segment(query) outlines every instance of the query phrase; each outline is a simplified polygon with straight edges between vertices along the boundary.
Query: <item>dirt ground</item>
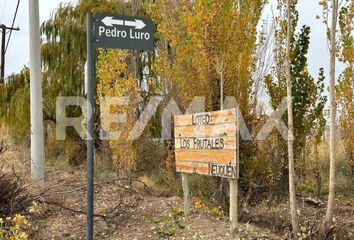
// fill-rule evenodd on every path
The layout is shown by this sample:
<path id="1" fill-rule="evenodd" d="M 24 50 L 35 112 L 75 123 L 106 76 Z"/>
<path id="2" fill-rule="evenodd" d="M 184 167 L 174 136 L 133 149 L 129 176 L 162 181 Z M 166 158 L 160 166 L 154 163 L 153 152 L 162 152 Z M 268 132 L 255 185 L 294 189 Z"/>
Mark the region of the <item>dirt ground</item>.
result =
<path id="1" fill-rule="evenodd" d="M 158 196 L 153 187 L 146 186 L 143 181 L 120 178 L 113 178 L 105 181 L 97 181 L 95 187 L 95 239 L 120 239 L 124 240 L 141 239 L 271 239 L 287 239 L 290 227 L 288 209 L 288 203 L 284 201 L 273 202 L 259 205 L 255 207 L 241 208 L 240 224 L 238 233 L 234 236 L 229 235 L 229 228 L 228 217 L 220 212 L 216 212 L 194 199 L 191 215 L 187 217 L 183 217 L 183 198 L 176 196 L 166 198 Z M 36 239 L 85 239 L 85 224 L 86 220 L 85 209 L 86 196 L 85 175 L 83 171 L 62 171 L 46 174 L 56 180 L 54 184 L 47 178 L 48 197 L 45 205 L 41 204 L 34 222 L 36 230 Z M 354 239 L 354 202 L 337 201 L 335 225 L 335 230 L 331 235 L 330 239 Z M 315 239 L 316 229 L 325 213 L 325 206 L 312 206 L 299 198 L 298 204 L 299 208 L 300 228 L 302 239 Z"/>
<path id="2" fill-rule="evenodd" d="M 289 239 L 290 228 L 288 204 L 284 199 L 260 204 L 252 207 L 241 205 L 239 231 L 234 237 L 229 234 L 229 227 L 228 216 L 220 211 L 208 207 L 193 197 L 191 216 L 183 217 L 183 200 L 180 196 L 163 197 L 150 182 L 145 179 L 137 177 L 129 179 L 111 175 L 113 176 L 97 177 L 95 184 L 95 239 L 114 239 L 118 240 L 147 239 L 236 239 Z M 31 184 L 30 192 L 39 193 L 38 204 L 31 209 L 32 238 L 40 240 L 55 239 L 85 239 L 86 217 L 85 211 L 86 203 L 86 179 L 84 170 L 56 170 L 48 165 L 46 174 L 45 185 Z M 354 239 L 354 200 L 343 200 L 337 199 L 335 211 L 335 225 L 329 239 Z M 326 206 L 315 206 L 306 202 L 304 198 L 299 197 L 298 201 L 301 239 L 316 239 L 316 228 L 325 214 Z M 24 175 L 28 175 L 28 152 L 22 149 L 13 149 L 8 151 L 2 159 L 16 159 L 16 169 Z"/>
<path id="3" fill-rule="evenodd" d="M 97 183 L 95 187 L 95 214 L 95 239 L 120 239 L 124 240 L 139 239 L 253 239 L 282 239 L 266 228 L 245 222 L 240 224 L 240 228 L 237 236 L 230 236 L 228 218 L 222 214 L 211 216 L 209 209 L 193 206 L 190 217 L 183 217 L 183 199 L 176 196 L 167 198 L 156 196 L 151 188 L 147 187 L 142 182 L 116 178 L 118 179 Z M 36 239 L 85 239 L 85 226 L 86 222 L 85 207 L 86 198 L 84 176 L 83 172 L 69 172 L 51 173 L 59 183 L 47 185 L 48 190 L 47 194 L 52 196 L 46 200 L 46 205 L 40 204 L 38 208 L 38 213 L 33 217 L 36 230 Z"/>

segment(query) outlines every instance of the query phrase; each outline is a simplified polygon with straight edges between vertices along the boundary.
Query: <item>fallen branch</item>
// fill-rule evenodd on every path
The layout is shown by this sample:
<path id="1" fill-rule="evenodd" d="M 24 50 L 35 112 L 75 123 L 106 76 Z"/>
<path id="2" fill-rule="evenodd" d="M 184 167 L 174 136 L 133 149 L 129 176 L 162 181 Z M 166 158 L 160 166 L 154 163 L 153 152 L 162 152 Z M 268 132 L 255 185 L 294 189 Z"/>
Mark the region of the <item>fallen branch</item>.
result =
<path id="1" fill-rule="evenodd" d="M 304 202 L 305 202 L 310 205 L 318 207 L 324 206 L 325 204 L 321 199 L 314 197 L 306 197 L 308 198 L 304 198 Z"/>
<path id="2" fill-rule="evenodd" d="M 73 209 L 69 207 L 67 207 L 60 203 L 53 201 L 45 201 L 45 203 L 49 205 L 53 205 L 57 206 L 62 209 L 72 212 L 79 214 L 87 215 L 86 214 L 88 213 L 85 211 Z M 103 219 L 104 221 L 107 216 L 100 214 L 93 214 L 94 217 L 99 217 Z"/>

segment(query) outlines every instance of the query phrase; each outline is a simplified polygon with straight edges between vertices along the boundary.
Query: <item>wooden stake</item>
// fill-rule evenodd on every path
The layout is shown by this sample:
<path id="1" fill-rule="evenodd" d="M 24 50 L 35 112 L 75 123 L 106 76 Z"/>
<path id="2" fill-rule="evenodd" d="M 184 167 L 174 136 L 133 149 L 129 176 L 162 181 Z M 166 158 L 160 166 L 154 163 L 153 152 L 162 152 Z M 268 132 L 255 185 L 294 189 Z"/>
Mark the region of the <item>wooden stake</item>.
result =
<path id="1" fill-rule="evenodd" d="M 190 214 L 190 207 L 191 203 L 190 199 L 189 182 L 189 177 L 187 173 L 181 173 L 182 177 L 183 196 L 184 198 L 184 214 L 185 216 L 189 216 Z"/>
<path id="2" fill-rule="evenodd" d="M 229 180 L 230 194 L 230 204 L 229 208 L 230 224 L 230 233 L 233 234 L 236 232 L 238 224 L 238 188 L 237 179 L 231 179 Z"/>
<path id="3" fill-rule="evenodd" d="M 238 223 L 238 188 L 239 168 L 239 140 L 240 142 L 239 133 L 240 132 L 239 125 L 239 108 L 237 108 L 236 113 L 236 120 L 237 118 L 236 125 L 237 123 L 236 130 L 237 128 L 236 135 L 236 157 L 237 175 L 236 179 L 229 179 L 230 199 L 229 213 L 230 219 L 230 233 L 234 235 L 237 231 Z"/>

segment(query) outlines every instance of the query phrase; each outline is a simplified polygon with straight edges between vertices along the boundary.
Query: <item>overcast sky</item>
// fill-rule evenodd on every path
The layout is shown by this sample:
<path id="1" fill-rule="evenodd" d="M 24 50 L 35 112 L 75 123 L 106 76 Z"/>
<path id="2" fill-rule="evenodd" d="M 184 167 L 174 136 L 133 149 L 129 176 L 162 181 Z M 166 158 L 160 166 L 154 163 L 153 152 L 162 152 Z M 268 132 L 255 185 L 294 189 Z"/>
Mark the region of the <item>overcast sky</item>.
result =
<path id="1" fill-rule="evenodd" d="M 297 8 L 299 12 L 299 27 L 305 24 L 311 27 L 310 42 L 310 47 L 308 56 L 309 62 L 309 71 L 314 77 L 318 77 L 318 70 L 320 67 L 324 67 L 326 76 L 328 75 L 329 52 L 325 32 L 325 27 L 320 20 L 315 19 L 316 15 L 321 15 L 321 8 L 318 4 L 318 0 L 299 0 Z M 15 23 L 15 27 L 20 26 L 20 32 L 13 31 L 9 47 L 6 54 L 5 77 L 14 72 L 19 72 L 24 65 L 28 65 L 29 59 L 28 20 L 28 0 L 21 0 L 17 18 Z M 0 23 L 10 26 L 11 24 L 17 1 L 13 0 L 0 0 Z M 62 2 L 78 2 L 75 0 L 39 0 L 40 10 L 40 21 L 48 20 L 53 10 Z M 270 17 L 270 7 L 268 6 L 265 10 L 263 16 L 265 18 Z M 343 69 L 343 65 L 337 65 L 337 76 Z M 272 5 L 277 0 L 270 0 Z"/>
<path id="2" fill-rule="evenodd" d="M 12 73 L 18 72 L 22 69 L 24 65 L 29 65 L 29 41 L 28 8 L 28 4 L 29 0 L 21 0 L 19 8 L 18 13 L 14 26 L 20 28 L 20 31 L 13 31 L 8 48 L 6 54 L 5 77 Z M 11 26 L 17 2 L 17 0 L 0 0 L 0 23 L 7 26 Z M 40 22 L 42 22 L 49 19 L 52 12 L 60 3 L 77 2 L 72 0 L 39 0 L 40 12 Z"/>

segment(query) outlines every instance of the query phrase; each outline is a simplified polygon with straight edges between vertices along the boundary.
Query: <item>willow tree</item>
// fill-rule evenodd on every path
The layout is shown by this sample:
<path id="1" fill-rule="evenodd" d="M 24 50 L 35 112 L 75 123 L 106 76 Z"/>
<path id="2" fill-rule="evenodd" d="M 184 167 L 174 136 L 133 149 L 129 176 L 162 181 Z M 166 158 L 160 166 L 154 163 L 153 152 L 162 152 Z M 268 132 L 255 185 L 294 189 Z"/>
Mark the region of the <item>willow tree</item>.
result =
<path id="1" fill-rule="evenodd" d="M 29 84 L 29 67 L 24 67 L 20 73 L 10 75 L 4 85 L 0 85 L 0 124 L 8 128 L 11 132 L 11 136 L 17 141 L 28 139 L 30 131 L 30 117 Z"/>
<path id="2" fill-rule="evenodd" d="M 44 73 L 46 77 L 43 85 L 44 91 L 44 113 L 45 119 L 55 122 L 55 104 L 57 96 L 85 96 L 84 81 L 84 66 L 86 59 L 86 13 L 90 11 L 94 13 L 108 13 L 126 15 L 136 14 L 139 15 L 146 15 L 146 5 L 149 1 L 129 1 L 85 0 L 81 0 L 76 5 L 70 4 L 61 4 L 53 13 L 50 19 L 42 24 L 42 33 L 45 37 L 45 41 L 42 45 L 42 57 Z M 126 58 L 128 72 L 134 73 L 134 82 L 137 87 L 144 85 L 143 81 L 147 81 L 152 73 L 151 69 L 152 53 L 136 52 L 129 54 L 135 56 L 135 58 Z M 67 134 L 80 144 L 81 148 L 85 148 L 85 144 L 72 129 L 68 129 Z M 70 108 L 69 115 L 81 115 L 81 109 L 79 108 Z M 95 111 L 96 122 L 99 122 L 99 111 Z M 142 90 L 140 94 L 145 97 L 149 94 Z M 99 134 L 99 127 L 95 129 L 95 135 Z M 135 111 L 137 119 L 139 112 L 137 107 Z M 96 146 L 102 142 L 96 140 Z M 143 98 L 147 103 L 149 99 Z M 97 104 L 96 109 L 100 109 Z"/>
<path id="3" fill-rule="evenodd" d="M 86 59 L 86 13 L 89 11 L 95 12 L 118 13 L 124 13 L 124 9 L 127 8 L 127 4 L 120 1 L 86 0 L 81 0 L 77 5 L 67 4 L 61 4 L 54 12 L 49 20 L 43 23 L 41 28 L 42 33 L 45 37 L 45 41 L 42 45 L 42 63 L 46 80 L 43 85 L 44 89 L 44 99 L 46 115 L 49 119 L 54 119 L 56 96 L 84 96 L 84 66 Z"/>

